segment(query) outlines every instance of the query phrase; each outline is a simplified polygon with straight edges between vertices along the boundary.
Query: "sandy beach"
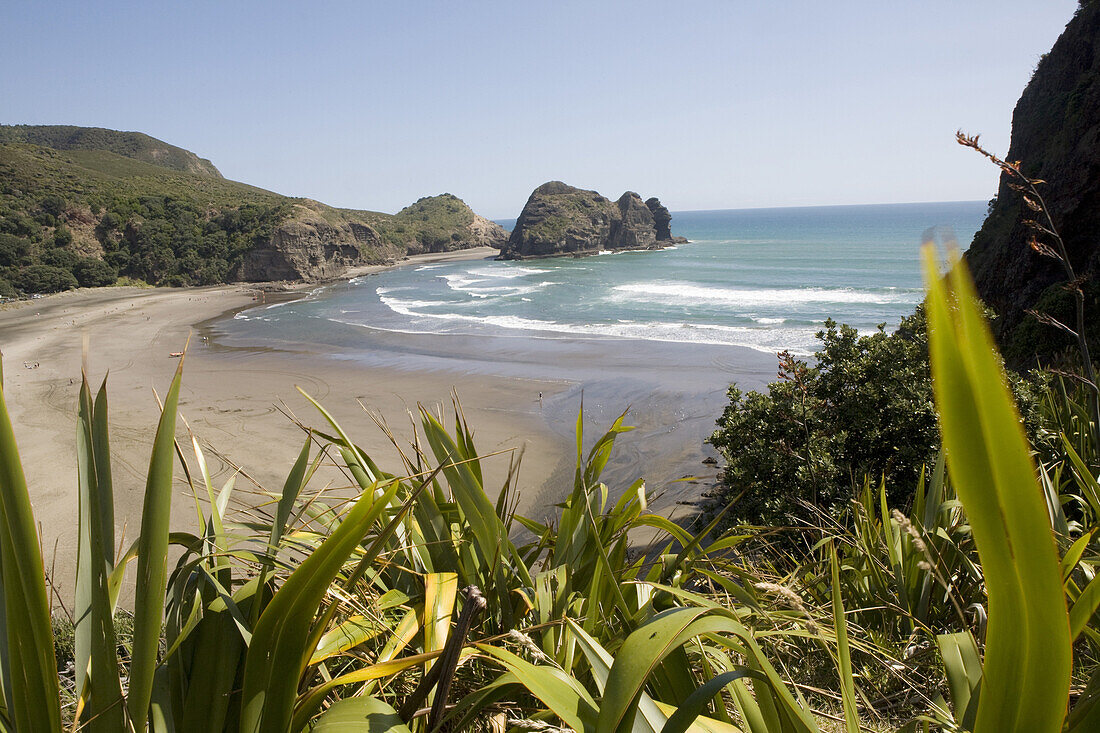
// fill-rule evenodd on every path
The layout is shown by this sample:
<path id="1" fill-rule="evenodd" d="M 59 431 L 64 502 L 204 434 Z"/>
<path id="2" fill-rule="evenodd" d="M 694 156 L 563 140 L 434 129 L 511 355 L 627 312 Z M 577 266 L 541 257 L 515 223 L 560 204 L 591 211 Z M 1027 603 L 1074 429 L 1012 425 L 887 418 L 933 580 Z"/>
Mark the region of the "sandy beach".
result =
<path id="1" fill-rule="evenodd" d="M 570 442 L 547 427 L 536 394 L 552 395 L 561 385 L 519 379 L 503 381 L 485 376 L 370 367 L 283 351 L 223 347 L 202 339 L 203 325 L 271 297 L 245 285 L 188 289 L 111 288 L 75 291 L 12 304 L 0 312 L 0 344 L 4 360 L 4 389 L 41 533 L 45 562 L 64 598 L 70 597 L 75 563 L 77 510 L 75 444 L 76 404 L 80 381 L 82 344 L 87 337 L 89 377 L 96 385 L 108 373 L 109 407 L 118 537 L 129 545 L 138 527 L 149 455 L 159 412 L 153 392 L 165 393 L 179 361 L 169 353 L 182 350 L 190 335 L 179 409 L 203 446 L 219 487 L 232 474 L 231 461 L 248 475 L 237 479 L 240 496 L 248 496 L 255 483 L 278 492 L 303 442 L 303 432 L 276 407 L 282 404 L 307 425 L 322 426 L 322 418 L 295 388 L 300 387 L 325 405 L 352 437 L 384 467 L 400 471 L 396 451 L 360 405 L 384 415 L 399 437 L 412 435 L 406 407 L 415 411 L 417 403 L 450 405 L 450 392 L 457 388 L 481 453 L 523 448 L 525 494 L 533 494 L 572 458 Z M 194 502 L 179 469 L 172 527 L 189 529 L 197 523 Z M 486 460 L 488 482 L 499 486 L 508 470 L 507 454 Z M 488 253 L 474 250 L 452 256 L 482 259 Z M 187 433 L 181 420 L 176 433 L 186 447 Z M 413 261 L 439 261 L 439 256 L 426 255 Z M 355 275 L 378 269 L 365 267 Z"/>

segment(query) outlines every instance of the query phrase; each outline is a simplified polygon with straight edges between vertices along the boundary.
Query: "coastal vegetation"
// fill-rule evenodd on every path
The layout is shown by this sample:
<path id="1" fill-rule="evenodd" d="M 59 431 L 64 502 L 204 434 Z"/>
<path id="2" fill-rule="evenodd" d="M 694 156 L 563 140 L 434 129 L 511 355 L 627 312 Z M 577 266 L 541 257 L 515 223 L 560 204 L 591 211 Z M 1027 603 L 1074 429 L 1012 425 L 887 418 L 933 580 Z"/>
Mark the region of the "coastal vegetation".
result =
<path id="1" fill-rule="evenodd" d="M 719 450 L 725 462 L 721 482 L 715 493 L 717 508 L 734 502 L 725 522 L 771 526 L 812 524 L 825 515 L 836 521 L 850 512 L 852 499 L 865 479 L 883 483 L 891 506 L 906 505 L 922 472 L 933 463 L 941 441 L 935 412 L 924 306 L 920 307 L 891 334 L 882 325 L 874 334 L 862 336 L 852 327 L 829 320 L 818 334 L 821 346 L 810 363 L 783 351 L 778 360 L 778 380 L 769 385 L 766 392 L 743 392 L 734 384 L 728 389 L 729 400 L 708 442 Z M 1037 371 L 1027 375 L 1008 373 L 1009 383 L 1029 437 L 1036 443 L 1047 439 L 1052 429 L 1039 408 L 1047 374 Z"/>

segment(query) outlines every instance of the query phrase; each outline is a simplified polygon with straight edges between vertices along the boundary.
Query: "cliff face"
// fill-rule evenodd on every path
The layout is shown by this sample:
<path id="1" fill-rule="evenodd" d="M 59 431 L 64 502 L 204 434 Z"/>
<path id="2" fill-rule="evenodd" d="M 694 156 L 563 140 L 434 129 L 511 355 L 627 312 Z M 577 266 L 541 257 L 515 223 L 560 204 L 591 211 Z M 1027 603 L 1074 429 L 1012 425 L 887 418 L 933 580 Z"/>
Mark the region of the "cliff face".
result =
<path id="1" fill-rule="evenodd" d="M 501 225 L 475 214 L 474 219 L 468 227 L 470 246 L 489 246 L 500 250 L 507 242 L 509 234 Z"/>
<path id="2" fill-rule="evenodd" d="M 1100 3 L 1090 2 L 1080 8 L 1052 49 L 1040 62 L 1013 113 L 1011 144 L 1006 159 L 1019 162 L 1023 174 L 1046 181 L 1039 186 L 1056 227 L 1060 231 L 1078 276 L 1086 278 L 1085 289 L 1095 311 L 1096 276 L 1100 268 L 1100 27 Z M 992 324 L 1009 360 L 1020 364 L 1060 345 L 1060 337 L 1025 313 L 1029 309 L 1040 309 L 1073 323 L 1067 310 L 1069 296 L 1062 287 L 1065 276 L 1058 262 L 1035 253 L 1028 244 L 1032 231 L 1023 223 L 1034 216 L 1002 173 L 997 198 L 967 254 L 980 296 L 1000 315 Z"/>
<path id="3" fill-rule="evenodd" d="M 364 222 L 350 219 L 346 215 L 312 201 L 297 204 L 290 218 L 281 223 L 269 239 L 245 253 L 235 274 L 235 279 L 252 282 L 279 281 L 318 281 L 341 277 L 349 267 L 383 261 L 405 254 L 401 250 L 384 242 L 376 230 Z"/>
<path id="4" fill-rule="evenodd" d="M 594 191 L 576 188 L 558 181 L 552 181 L 538 187 L 531 195 L 523 209 L 512 233 L 501 252 L 500 259 L 524 259 L 568 255 L 579 256 L 593 254 L 604 250 L 627 249 L 650 249 L 663 247 L 684 239 L 672 238 L 668 226 L 668 211 L 654 199 L 656 209 L 643 201 L 636 193 L 626 192 L 614 203 Z M 663 227 L 657 223 L 654 210 L 661 210 L 666 217 Z"/>
<path id="5" fill-rule="evenodd" d="M 652 213 L 636 193 L 627 191 L 617 200 L 618 216 L 613 222 L 611 235 L 607 245 L 607 249 L 647 249 L 655 247 L 657 234 Z"/>

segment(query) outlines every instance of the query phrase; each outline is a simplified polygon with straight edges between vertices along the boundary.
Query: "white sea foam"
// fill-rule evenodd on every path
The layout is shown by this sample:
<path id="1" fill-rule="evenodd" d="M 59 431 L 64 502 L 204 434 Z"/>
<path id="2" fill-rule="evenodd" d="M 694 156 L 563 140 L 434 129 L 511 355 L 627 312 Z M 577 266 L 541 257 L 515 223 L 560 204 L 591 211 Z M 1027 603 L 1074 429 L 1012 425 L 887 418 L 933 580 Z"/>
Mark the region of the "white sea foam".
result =
<path id="1" fill-rule="evenodd" d="M 507 297 L 529 294 L 558 283 L 545 281 L 528 284 L 486 284 L 498 279 L 491 277 L 472 277 L 473 273 L 456 273 L 436 276 L 444 280 L 451 290 L 474 297 L 483 299 L 493 297 Z M 508 275 L 502 279 L 509 280 L 522 274 L 514 276 Z"/>
<path id="2" fill-rule="evenodd" d="M 511 279 L 536 274 L 544 274 L 544 270 L 537 269 L 515 265 L 512 266 L 504 265 L 493 267 L 481 267 L 468 270 L 468 273 L 477 277 Z"/>
<path id="3" fill-rule="evenodd" d="M 455 305 L 447 301 L 436 301 L 412 300 L 389 297 L 382 295 L 380 301 L 396 313 L 412 317 L 419 317 L 428 315 L 419 312 L 415 309 L 419 309 Z"/>
<path id="4" fill-rule="evenodd" d="M 882 293 L 845 288 L 790 288 L 751 290 L 747 289 L 706 287 L 697 285 L 662 282 L 640 282 L 613 287 L 619 299 L 653 302 L 676 305 L 690 305 L 702 302 L 721 303 L 740 307 L 785 306 L 814 303 L 882 304 L 919 303 L 919 294 L 906 292 Z"/>
<path id="5" fill-rule="evenodd" d="M 442 301 L 421 301 L 382 297 L 382 302 L 393 311 L 410 318 L 469 323 L 481 327 L 549 333 L 572 336 L 633 339 L 665 342 L 744 346 L 769 353 L 796 344 L 807 344 L 813 341 L 814 326 L 782 329 L 675 322 L 595 324 L 566 323 L 507 315 L 477 316 L 450 312 L 442 313 L 426 312 L 422 309 L 449 305 Z M 807 350 L 793 348 L 791 353 L 808 354 Z M 433 333 L 429 330 L 420 333 Z"/>

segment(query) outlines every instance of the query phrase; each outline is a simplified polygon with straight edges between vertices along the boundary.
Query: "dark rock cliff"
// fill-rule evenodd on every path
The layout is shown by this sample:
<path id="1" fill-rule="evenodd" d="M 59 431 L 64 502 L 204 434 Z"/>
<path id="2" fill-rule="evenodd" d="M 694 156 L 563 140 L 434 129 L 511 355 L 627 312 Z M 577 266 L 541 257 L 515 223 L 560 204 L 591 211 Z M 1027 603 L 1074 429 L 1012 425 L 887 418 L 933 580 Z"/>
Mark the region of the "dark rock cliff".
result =
<path id="1" fill-rule="evenodd" d="M 558 181 L 552 181 L 538 187 L 531 195 L 521 213 L 511 235 L 501 251 L 500 259 L 524 259 L 567 255 L 578 256 L 594 254 L 603 250 L 654 249 L 687 240 L 672 237 L 668 225 L 671 215 L 655 198 L 645 202 L 634 192 L 625 192 L 616 203 L 593 191 L 576 188 Z"/>
<path id="2" fill-rule="evenodd" d="M 1006 159 L 1018 163 L 1023 174 L 1046 181 L 1039 186 L 1055 225 L 1061 233 L 1078 277 L 1083 277 L 1092 312 L 1096 312 L 1096 277 L 1100 267 L 1100 24 L 1100 3 L 1090 1 L 1080 8 L 1050 52 L 1043 57 L 1013 112 L 1011 143 Z M 1024 223 L 1035 216 L 1024 203 L 1021 195 L 1010 187 L 1010 179 L 1003 173 L 996 198 L 967 255 L 980 296 L 999 314 L 993 326 L 1009 361 L 1021 365 L 1065 345 L 1068 340 L 1025 313 L 1029 309 L 1042 310 L 1072 324 L 1071 298 L 1062 286 L 1066 279 L 1060 263 L 1036 253 L 1029 245 L 1032 230 Z"/>
<path id="3" fill-rule="evenodd" d="M 613 222 L 611 235 L 607 245 L 607 249 L 648 249 L 655 246 L 657 239 L 653 215 L 637 193 L 628 191 L 623 194 L 617 202 L 618 216 Z"/>
<path id="4" fill-rule="evenodd" d="M 671 215 L 668 209 L 660 203 L 659 199 L 652 197 L 645 202 L 653 217 L 657 240 L 668 240 L 672 239 L 670 227 Z"/>

